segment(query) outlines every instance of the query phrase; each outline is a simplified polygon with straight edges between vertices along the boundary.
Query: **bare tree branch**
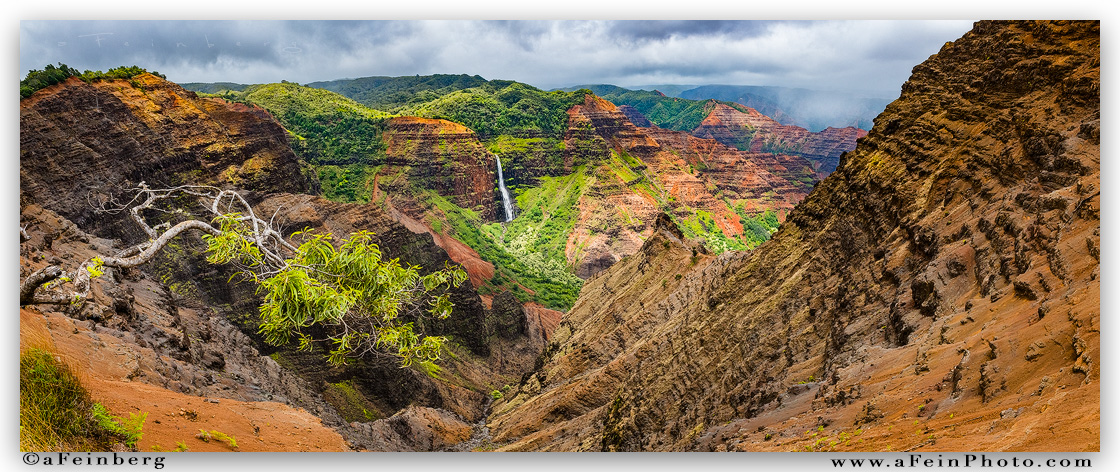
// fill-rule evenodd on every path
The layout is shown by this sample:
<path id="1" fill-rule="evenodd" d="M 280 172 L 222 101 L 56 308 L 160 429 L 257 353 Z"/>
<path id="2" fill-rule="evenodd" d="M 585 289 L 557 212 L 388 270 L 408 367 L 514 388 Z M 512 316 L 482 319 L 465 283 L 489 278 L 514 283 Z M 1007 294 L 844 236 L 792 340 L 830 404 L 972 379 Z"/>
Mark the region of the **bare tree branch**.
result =
<path id="1" fill-rule="evenodd" d="M 335 247 L 330 234 L 310 234 L 299 248 L 288 242 L 276 227 L 277 211 L 266 221 L 258 217 L 247 200 L 238 192 L 207 186 L 189 185 L 165 189 L 152 189 L 142 182 L 130 190 L 134 196 L 122 205 L 113 196 L 99 197 L 98 213 L 126 213 L 148 235 L 148 239 L 112 254 L 89 257 L 69 273 L 54 265 L 34 272 L 21 283 L 21 304 L 69 304 L 79 307 L 90 298 L 92 279 L 99 277 L 108 268 L 131 268 L 152 260 L 171 240 L 188 231 L 203 232 L 210 263 L 232 264 L 242 274 L 256 281 L 266 293 L 261 309 L 261 331 L 269 344 L 283 344 L 295 337 L 303 349 L 318 341 L 329 345 L 328 361 L 340 365 L 354 356 L 387 354 L 402 359 L 402 366 L 437 361 L 446 337 L 424 335 L 423 321 L 426 316 L 448 317 L 452 306 L 447 294 L 433 296 L 426 307 L 422 302 L 426 294 L 443 286 L 450 288 L 468 279 L 464 270 L 450 267 L 422 276 L 414 265 L 401 266 L 396 259 L 384 261 L 369 231 L 358 231 Z M 183 195 L 196 199 L 200 207 L 190 204 L 192 211 L 213 217 L 212 223 L 190 218 L 183 210 Z M 314 325 L 325 325 L 327 337 L 315 340 L 305 329 Z"/>
<path id="2" fill-rule="evenodd" d="M 37 270 L 29 276 L 21 283 L 20 292 L 20 306 L 33 303 L 35 292 L 42 285 L 56 279 L 62 275 L 62 271 L 58 266 L 53 265 Z"/>
<path id="3" fill-rule="evenodd" d="M 127 211 L 134 222 L 149 236 L 149 240 L 126 248 L 111 256 L 95 256 L 83 262 L 70 274 L 55 265 L 35 272 L 21 283 L 20 305 L 82 303 L 89 297 L 91 278 L 97 276 L 102 267 L 131 268 L 149 261 L 174 238 L 187 231 L 197 231 L 214 236 L 223 235 L 222 230 L 210 223 L 194 219 L 182 221 L 173 225 L 169 222 L 153 225 L 145 217 L 145 211 L 171 212 L 156 205 L 181 195 L 198 197 L 214 217 L 221 216 L 236 208 L 242 209 L 239 219 L 252 229 L 244 238 L 261 249 L 266 263 L 255 271 L 260 274 L 273 273 L 283 267 L 285 262 L 284 252 L 295 252 L 295 247 L 288 243 L 272 226 L 272 222 L 266 222 L 257 217 L 248 202 L 237 192 L 209 186 L 188 185 L 165 189 L 152 189 L 142 182 L 130 190 L 134 197 L 121 205 L 112 197 L 102 199 L 95 212 L 113 214 Z M 29 240 L 25 228 L 21 227 L 21 242 Z M 219 209 L 223 200 L 228 201 L 225 213 Z M 68 283 L 70 287 L 65 291 L 61 286 Z"/>

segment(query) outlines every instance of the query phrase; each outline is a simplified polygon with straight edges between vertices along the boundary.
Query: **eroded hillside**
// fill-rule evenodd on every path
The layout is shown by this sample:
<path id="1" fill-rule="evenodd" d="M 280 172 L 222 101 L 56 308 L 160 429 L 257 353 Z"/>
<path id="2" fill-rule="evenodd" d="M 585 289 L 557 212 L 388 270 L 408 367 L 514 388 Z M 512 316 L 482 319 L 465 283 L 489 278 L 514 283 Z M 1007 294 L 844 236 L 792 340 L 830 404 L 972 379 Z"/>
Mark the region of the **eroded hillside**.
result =
<path id="1" fill-rule="evenodd" d="M 194 233 L 174 239 L 152 261 L 131 270 L 109 269 L 93 283 L 92 297 L 80 303 L 27 305 L 21 312 L 21 325 L 31 326 L 52 350 L 65 354 L 114 413 L 149 412 L 157 423 L 140 447 L 174 448 L 177 441 L 190 441 L 200 427 L 219 429 L 242 439 L 243 450 L 431 450 L 452 448 L 475 433 L 473 423 L 483 417 L 491 392 L 517 380 L 531 365 L 559 320 L 559 313 L 536 306 L 524 306 L 508 294 L 497 294 L 485 306 L 472 286 L 464 284 L 449 294 L 456 305 L 453 317 L 430 325 L 430 332 L 451 337 L 441 369 L 403 369 L 391 359 L 366 359 L 340 368 L 327 365 L 321 347 L 309 353 L 265 344 L 258 331 L 257 312 L 261 299 L 253 283 L 234 277 L 235 268 L 206 263 L 202 253 L 207 245 Z M 392 206 L 340 204 L 312 195 L 290 194 L 313 188 L 289 144 L 290 135 L 263 109 L 196 95 L 153 75 L 143 73 L 132 80 L 70 81 L 43 89 L 21 102 L 21 229 L 20 278 L 51 264 L 70 269 L 93 255 L 112 255 L 148 237 L 122 211 L 101 212 L 132 199 L 131 186 L 215 185 L 240 191 L 260 214 L 267 214 L 285 234 L 311 227 L 343 237 L 358 230 L 373 231 L 386 256 L 433 271 L 452 261 L 447 253 L 462 249 L 434 238 Z M 145 215 L 169 222 L 190 218 L 197 202 L 179 198 L 172 207 Z M 196 450 L 222 450 L 197 442 Z M 294 431 L 304 435 L 303 442 L 290 437 Z M 411 429 L 440 433 L 407 434 Z M 295 423 L 295 430 L 278 430 Z"/>
<path id="2" fill-rule="evenodd" d="M 683 227 L 686 237 L 700 240 L 710 251 L 744 250 L 763 242 L 825 172 L 814 158 L 773 152 L 783 146 L 809 149 L 810 140 L 833 158 L 854 146 L 855 137 L 830 141 L 796 127 L 773 128 L 771 119 L 756 116 L 762 134 L 793 130 L 782 146 L 745 150 L 682 132 L 659 128 L 585 90 L 549 93 L 516 82 L 456 76 L 360 78 L 335 88 L 370 105 L 384 106 L 403 115 L 394 117 L 331 92 L 288 83 L 253 86 L 220 96 L 266 107 L 289 129 L 293 149 L 313 167 L 326 197 L 338 201 L 372 202 L 405 219 L 413 229 L 427 232 L 470 272 L 471 282 L 489 304 L 493 296 L 509 290 L 520 301 L 566 311 L 576 299 L 583 280 L 637 250 L 650 233 L 654 216 L 664 210 Z M 512 200 L 515 219 L 505 222 L 497 171 L 500 160 Z M 389 100 L 402 95 L 400 87 L 417 93 L 408 103 Z M 704 111 L 703 102 L 691 108 Z M 647 126 L 636 127 L 632 118 Z"/>
<path id="3" fill-rule="evenodd" d="M 541 367 L 495 406 L 489 422 L 495 440 L 506 450 L 1100 450 L 1100 31 L 1098 22 L 980 22 L 968 33 L 916 68 L 898 100 L 876 119 L 875 127 L 791 213 L 772 240 L 751 252 L 726 253 L 714 258 L 690 248 L 664 219 L 638 252 L 589 280 L 543 356 Z"/>

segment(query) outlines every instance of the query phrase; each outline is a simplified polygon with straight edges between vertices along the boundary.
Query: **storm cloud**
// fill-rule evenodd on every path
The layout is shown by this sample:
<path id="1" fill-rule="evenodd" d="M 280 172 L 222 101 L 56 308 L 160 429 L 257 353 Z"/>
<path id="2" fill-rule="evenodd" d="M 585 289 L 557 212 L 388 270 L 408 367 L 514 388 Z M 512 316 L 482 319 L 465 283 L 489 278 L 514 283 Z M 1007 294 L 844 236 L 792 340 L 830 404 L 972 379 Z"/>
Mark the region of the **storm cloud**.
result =
<path id="1" fill-rule="evenodd" d="M 349 21 L 22 21 L 20 29 L 20 74 L 59 62 L 81 70 L 103 70 L 122 65 L 136 65 L 161 72 L 176 82 L 214 82 L 265 83 L 285 80 L 302 83 L 343 78 L 446 73 L 480 75 L 488 79 L 513 79 L 544 88 L 600 83 L 630 86 L 641 84 L 715 84 L 770 85 L 854 92 L 893 99 L 913 67 L 971 28 L 970 21 Z"/>

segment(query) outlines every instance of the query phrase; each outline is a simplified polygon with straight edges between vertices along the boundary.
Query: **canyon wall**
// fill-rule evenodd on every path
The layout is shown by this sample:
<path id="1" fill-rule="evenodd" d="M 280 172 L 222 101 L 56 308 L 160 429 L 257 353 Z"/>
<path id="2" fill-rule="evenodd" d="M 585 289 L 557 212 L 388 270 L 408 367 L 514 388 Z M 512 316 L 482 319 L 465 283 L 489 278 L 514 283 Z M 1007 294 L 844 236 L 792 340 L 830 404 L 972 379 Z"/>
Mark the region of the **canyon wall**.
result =
<path id="1" fill-rule="evenodd" d="M 314 447 L 338 449 L 340 433 L 351 448 L 375 450 L 447 448 L 453 446 L 417 437 L 403 438 L 388 433 L 403 423 L 425 426 L 425 421 L 465 422 L 482 419 L 490 390 L 519 378 L 533 362 L 559 320 L 556 313 L 500 295 L 485 306 L 470 283 L 453 290 L 454 316 L 429 325 L 430 333 L 450 336 L 454 355 L 434 375 L 401 367 L 394 360 L 366 360 L 337 369 L 327 365 L 321 349 L 311 353 L 266 345 L 258 332 L 256 313 L 261 299 L 253 283 L 233 277 L 235 268 L 208 264 L 202 254 L 205 244 L 195 233 L 177 237 L 150 262 L 133 270 L 110 270 L 94 283 L 93 297 L 82 305 L 30 307 L 22 313 L 34 323 L 45 323 L 59 350 L 80 349 L 72 343 L 92 343 L 86 354 L 105 357 L 108 352 L 135 351 L 126 380 L 145 385 L 145 401 L 129 400 L 129 408 L 163 412 L 156 403 L 176 403 L 176 395 L 205 395 L 219 401 L 237 398 L 232 414 L 257 418 L 247 411 L 264 408 L 288 411 L 275 404 L 260 406 L 252 402 L 276 401 L 317 415 L 334 433 L 315 432 L 323 441 Z M 108 80 L 88 84 L 76 79 L 39 91 L 21 102 L 21 225 L 31 238 L 21 245 L 21 278 L 48 264 L 72 266 L 95 254 L 114 254 L 144 235 L 123 215 L 96 212 L 99 198 L 115 197 L 120 204 L 131 197 L 126 188 L 146 181 L 152 187 L 201 184 L 240 189 L 258 214 L 267 215 L 286 233 L 309 228 L 332 232 L 338 240 L 357 230 L 372 231 L 385 256 L 432 271 L 453 260 L 431 235 L 391 206 L 334 203 L 317 196 L 293 193 L 309 190 L 300 162 L 288 146 L 286 131 L 265 110 L 218 99 L 201 98 L 155 76 L 145 74 L 131 80 Z M 427 179 L 479 209 L 491 203 L 494 185 L 485 176 L 493 161 L 469 130 L 449 122 L 404 120 L 389 124 L 390 153 L 415 172 L 408 177 Z M 438 161 L 458 162 L 459 157 L 479 160 L 442 173 Z M 83 334 L 54 333 L 51 325 L 81 327 Z M 482 172 L 486 198 L 474 193 L 479 176 L 462 169 Z M 195 419 L 176 417 L 160 421 L 179 425 Z M 96 343 L 99 335 L 111 343 Z"/>
<path id="2" fill-rule="evenodd" d="M 128 188 L 146 180 L 151 187 L 190 184 L 231 185 L 252 190 L 306 192 L 310 186 L 289 146 L 285 130 L 263 109 L 204 98 L 146 72 L 129 80 L 103 80 L 88 84 L 74 77 L 20 101 L 20 196 L 55 211 L 82 227 L 121 220 L 105 214 L 93 214 L 99 199 L 109 196 L 120 197 Z"/>
<path id="3" fill-rule="evenodd" d="M 497 189 L 497 168 L 495 158 L 482 145 L 473 131 L 463 125 L 445 120 L 414 117 L 397 117 L 389 119 L 383 139 L 387 146 L 388 163 L 409 166 L 409 179 L 420 188 L 435 190 L 459 206 L 474 211 L 487 220 L 496 219 L 501 211 L 501 204 Z"/>
<path id="4" fill-rule="evenodd" d="M 1100 22 L 984 22 L 918 67 L 869 133 L 788 217 L 773 239 L 753 251 L 709 256 L 685 242 L 664 216 L 638 252 L 591 278 L 553 336 L 538 369 L 495 405 L 488 424 L 502 450 L 835 450 L 1100 450 Z"/>
<path id="5" fill-rule="evenodd" d="M 853 127 L 837 128 L 829 127 L 819 132 L 811 132 L 802 127 L 782 124 L 750 108 L 745 113 L 729 106 L 712 102 L 710 112 L 696 129 L 691 132 L 694 136 L 714 139 L 730 146 L 757 153 L 766 152 L 799 156 L 811 161 L 818 178 L 823 178 L 835 170 L 841 154 L 855 148 L 857 138 L 867 135 L 867 131 Z"/>

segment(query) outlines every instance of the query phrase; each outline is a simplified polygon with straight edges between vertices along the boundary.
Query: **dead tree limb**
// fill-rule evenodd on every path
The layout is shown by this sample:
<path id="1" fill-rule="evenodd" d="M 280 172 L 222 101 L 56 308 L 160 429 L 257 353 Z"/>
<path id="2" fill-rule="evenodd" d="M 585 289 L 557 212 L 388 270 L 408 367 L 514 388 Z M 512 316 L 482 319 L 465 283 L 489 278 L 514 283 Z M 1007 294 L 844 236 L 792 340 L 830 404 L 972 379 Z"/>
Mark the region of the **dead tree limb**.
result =
<path id="1" fill-rule="evenodd" d="M 174 238 L 188 231 L 196 231 L 214 236 L 225 235 L 222 229 L 208 222 L 192 219 L 179 222 L 173 226 L 169 223 L 152 225 L 145 216 L 146 210 L 169 213 L 182 211 L 159 208 L 156 204 L 184 194 L 197 197 L 213 217 L 225 216 L 245 224 L 249 231 L 240 236 L 260 248 L 265 262 L 256 270 L 262 273 L 274 272 L 285 264 L 285 255 L 295 250 L 272 225 L 256 216 L 248 202 L 238 192 L 207 186 L 183 186 L 166 189 L 151 189 L 143 182 L 131 190 L 134 194 L 132 199 L 122 205 L 104 201 L 95 212 L 112 214 L 128 211 L 132 220 L 149 236 L 148 240 L 123 249 L 115 255 L 98 255 L 87 259 L 70 273 L 55 265 L 39 269 L 20 283 L 20 305 L 83 303 L 89 296 L 91 279 L 99 276 L 104 267 L 123 268 L 135 267 L 149 261 Z M 21 226 L 21 242 L 28 240 L 25 229 Z"/>

